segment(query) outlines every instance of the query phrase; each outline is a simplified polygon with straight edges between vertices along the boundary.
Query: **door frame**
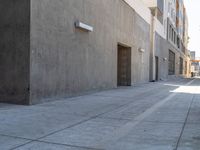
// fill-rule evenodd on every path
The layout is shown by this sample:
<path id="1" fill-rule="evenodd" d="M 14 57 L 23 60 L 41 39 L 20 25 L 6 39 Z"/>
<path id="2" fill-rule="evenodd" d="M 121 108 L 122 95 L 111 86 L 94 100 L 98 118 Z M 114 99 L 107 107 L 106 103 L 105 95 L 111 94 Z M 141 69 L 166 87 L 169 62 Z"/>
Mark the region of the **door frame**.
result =
<path id="1" fill-rule="evenodd" d="M 159 79 L 159 57 L 157 56 L 155 56 L 155 81 L 158 81 Z"/>
<path id="2" fill-rule="evenodd" d="M 131 47 L 127 46 L 123 44 L 118 43 L 117 48 L 117 86 L 131 86 L 131 80 L 132 82 L 131 77 L 131 73 L 132 75 L 131 69 L 132 71 L 131 66 L 132 62 L 131 55 L 132 54 L 131 51 Z M 119 53 L 120 50 L 125 50 L 127 51 L 127 55 L 128 59 L 127 57 L 128 65 L 126 67 L 127 72 L 126 76 L 127 74 L 126 81 L 127 79 L 126 84 L 123 84 L 120 82 L 119 75 L 120 74 L 119 69 L 120 68 L 119 65 L 120 67 Z M 122 48 L 124 49 L 120 49 L 120 47 Z"/>

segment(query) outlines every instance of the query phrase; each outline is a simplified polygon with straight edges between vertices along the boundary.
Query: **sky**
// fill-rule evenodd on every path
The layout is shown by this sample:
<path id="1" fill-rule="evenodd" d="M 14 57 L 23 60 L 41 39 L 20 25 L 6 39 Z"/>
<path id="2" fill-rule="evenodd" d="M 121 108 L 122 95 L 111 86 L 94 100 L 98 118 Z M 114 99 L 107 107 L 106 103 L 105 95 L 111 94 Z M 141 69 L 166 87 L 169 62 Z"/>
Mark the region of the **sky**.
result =
<path id="1" fill-rule="evenodd" d="M 200 57 L 200 0 L 184 0 L 185 6 L 187 10 L 188 17 L 189 23 L 189 35 L 190 39 L 189 44 L 189 50 L 193 51 L 197 51 L 196 52 L 197 57 Z"/>

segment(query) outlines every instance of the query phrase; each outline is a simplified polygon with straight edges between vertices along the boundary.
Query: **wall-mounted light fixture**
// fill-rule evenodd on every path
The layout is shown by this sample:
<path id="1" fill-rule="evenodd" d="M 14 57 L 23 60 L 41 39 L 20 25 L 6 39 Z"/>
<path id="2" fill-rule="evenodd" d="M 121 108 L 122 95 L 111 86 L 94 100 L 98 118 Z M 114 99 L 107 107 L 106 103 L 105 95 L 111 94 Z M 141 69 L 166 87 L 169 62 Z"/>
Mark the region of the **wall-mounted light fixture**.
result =
<path id="1" fill-rule="evenodd" d="M 139 48 L 138 51 L 142 53 L 146 52 L 145 51 L 145 49 L 141 48 Z"/>
<path id="2" fill-rule="evenodd" d="M 86 31 L 88 32 L 92 32 L 93 31 L 93 27 L 84 23 L 80 22 L 81 21 L 76 21 L 75 23 L 75 27 Z"/>
<path id="3" fill-rule="evenodd" d="M 162 60 L 166 62 L 168 59 L 166 58 L 162 58 L 164 59 Z"/>

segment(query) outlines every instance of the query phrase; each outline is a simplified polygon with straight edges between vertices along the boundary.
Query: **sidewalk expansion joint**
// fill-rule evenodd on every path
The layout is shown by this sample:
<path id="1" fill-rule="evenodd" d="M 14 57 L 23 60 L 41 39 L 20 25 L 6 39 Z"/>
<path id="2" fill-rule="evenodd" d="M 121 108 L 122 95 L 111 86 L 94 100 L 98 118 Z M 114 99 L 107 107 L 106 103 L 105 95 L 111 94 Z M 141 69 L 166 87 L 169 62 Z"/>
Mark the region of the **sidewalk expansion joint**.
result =
<path id="1" fill-rule="evenodd" d="M 194 94 L 193 97 L 188 109 L 187 115 L 186 116 L 185 121 L 181 130 L 181 131 L 180 135 L 176 144 L 176 146 L 174 150 L 178 150 L 179 145 L 184 132 L 188 119 L 189 115 L 191 111 L 191 107 L 194 101 L 194 96 L 195 98 Z"/>
<path id="2" fill-rule="evenodd" d="M 130 122 L 129 122 L 111 134 L 104 138 L 104 140 L 100 141 L 99 144 L 93 146 L 96 148 L 105 148 L 105 150 L 107 146 L 112 143 L 115 142 L 126 135 L 137 125 L 141 122 L 147 117 L 152 114 L 156 110 L 162 106 L 167 102 L 171 100 L 177 95 L 177 93 L 173 93 L 171 94 L 161 101 L 155 104 L 150 108 L 145 111 L 145 112 L 141 114 Z M 186 84 L 184 85 L 187 86 L 193 83 L 196 80 L 192 80 Z"/>
<path id="3" fill-rule="evenodd" d="M 94 145 L 94 147 L 92 148 L 88 148 L 87 146 L 87 149 L 96 150 L 103 150 L 107 144 L 113 142 L 113 140 L 120 139 L 118 138 L 122 137 L 130 131 L 131 129 L 142 121 L 148 116 L 154 112 L 158 108 L 166 103 L 166 102 L 171 100 L 176 94 L 177 93 L 172 93 L 161 101 L 156 103 L 151 107 L 147 109 L 142 113 L 138 115 L 135 119 L 133 119 L 123 126 L 118 130 L 110 135 L 106 136 L 98 145 Z M 39 142 L 55 144 L 59 145 L 72 146 L 74 147 L 85 148 L 83 147 L 76 146 L 63 144 L 57 143 L 53 143 L 49 142 L 41 141 L 42 139 L 49 136 L 67 129 L 72 128 L 88 121 L 99 117 L 107 113 L 112 112 L 118 109 L 122 108 L 131 104 L 135 102 L 131 101 L 128 101 L 127 103 L 120 105 L 119 106 L 101 113 L 80 121 L 74 124 L 61 129 L 55 131 L 45 135 L 36 139 L 31 139 L 31 141 L 27 142 L 28 143 L 23 144 L 11 149 L 12 150 L 13 150 L 31 143 L 34 142 Z M 194 80 L 193 80 L 186 84 L 186 85 L 190 85 Z M 22 138 L 20 139 L 23 139 L 30 140 L 30 139 Z M 17 137 L 15 138 L 20 138 L 18 137 Z M 140 95 L 143 93 L 139 94 Z"/>

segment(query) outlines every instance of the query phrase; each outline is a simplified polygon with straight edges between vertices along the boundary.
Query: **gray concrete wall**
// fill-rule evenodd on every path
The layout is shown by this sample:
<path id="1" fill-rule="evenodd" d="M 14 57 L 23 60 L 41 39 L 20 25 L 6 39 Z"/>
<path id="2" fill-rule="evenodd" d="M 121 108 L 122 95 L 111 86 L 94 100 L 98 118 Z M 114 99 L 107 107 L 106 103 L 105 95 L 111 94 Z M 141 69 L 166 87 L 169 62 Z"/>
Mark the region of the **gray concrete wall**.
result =
<path id="1" fill-rule="evenodd" d="M 1 0 L 0 3 L 0 102 L 14 103 L 21 104 L 27 104 L 29 100 L 29 54 L 30 40 L 29 36 L 30 30 L 29 26 L 30 24 L 30 4 L 29 0 Z"/>
<path id="2" fill-rule="evenodd" d="M 168 61 L 164 61 L 163 58 L 169 58 L 169 50 L 170 50 L 175 53 L 175 72 L 174 76 L 185 76 L 187 75 L 183 74 L 180 75 L 179 69 L 180 71 L 180 57 L 182 57 L 184 62 L 183 65 L 185 65 L 185 62 L 187 59 L 183 53 L 172 45 L 171 43 L 164 39 L 156 33 L 155 36 L 155 55 L 159 57 L 159 79 L 161 79 L 165 80 L 165 79 L 173 77 L 173 74 L 172 76 L 168 75 Z M 183 72 L 185 72 L 185 68 L 184 67 Z"/>
<path id="3" fill-rule="evenodd" d="M 164 58 L 167 58 L 168 60 L 169 56 L 169 47 L 168 42 L 164 39 L 157 33 L 155 33 L 155 57 L 156 55 L 159 59 L 159 67 L 158 67 L 159 69 L 158 74 L 159 72 L 158 79 L 163 80 L 164 80 L 168 78 L 168 61 L 165 61 Z"/>
<path id="4" fill-rule="evenodd" d="M 169 42 L 167 42 L 168 44 L 168 48 L 169 46 L 168 50 L 169 49 L 175 53 L 175 76 L 185 76 L 182 74 L 180 74 L 180 57 L 184 58 L 183 59 L 183 61 L 184 63 L 186 59 L 184 55 L 180 50 L 176 48 Z M 170 79 L 170 76 L 169 77 Z"/>
<path id="5" fill-rule="evenodd" d="M 149 82 L 149 73 L 150 63 L 149 65 L 150 59 L 150 46 L 151 48 L 150 41 L 150 25 L 145 22 L 136 12 L 134 18 L 133 38 L 133 43 L 134 43 L 132 47 L 132 84 L 139 83 Z M 143 53 L 139 52 L 140 47 L 146 51 Z"/>
<path id="6" fill-rule="evenodd" d="M 122 0 L 49 0 L 31 0 L 31 72 L 30 76 L 31 94 L 31 103 L 34 104 L 50 98 L 65 97 L 76 95 L 89 91 L 111 88 L 115 88 L 117 85 L 117 47 L 118 43 L 128 46 L 132 48 L 132 84 L 136 83 L 147 82 L 149 81 L 149 69 L 150 27 L 137 13 Z M 74 21 L 79 20 L 94 27 L 94 32 L 88 33 L 74 28 Z M 140 47 L 147 51 L 143 54 L 137 51 Z"/>

